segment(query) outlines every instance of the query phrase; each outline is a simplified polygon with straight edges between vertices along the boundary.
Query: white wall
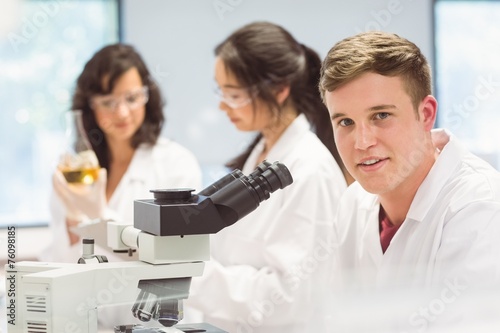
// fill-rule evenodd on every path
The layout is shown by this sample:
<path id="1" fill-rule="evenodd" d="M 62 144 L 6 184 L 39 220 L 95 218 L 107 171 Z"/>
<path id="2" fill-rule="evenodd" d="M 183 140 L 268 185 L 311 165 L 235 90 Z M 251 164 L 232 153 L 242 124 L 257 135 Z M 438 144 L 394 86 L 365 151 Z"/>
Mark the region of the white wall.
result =
<path id="1" fill-rule="evenodd" d="M 176 140 L 193 151 L 203 165 L 221 164 L 241 151 L 248 143 L 249 135 L 238 133 L 219 109 L 213 93 L 213 48 L 234 30 L 247 23 L 258 20 L 267 20 L 281 25 L 287 29 L 301 42 L 314 48 L 323 58 L 335 42 L 361 31 L 377 29 L 394 32 L 415 42 L 432 63 L 433 48 L 432 27 L 432 0 L 271 0 L 123 0 L 123 31 L 124 41 L 135 45 L 144 57 L 167 98 L 166 116 L 167 120 L 165 135 Z"/>

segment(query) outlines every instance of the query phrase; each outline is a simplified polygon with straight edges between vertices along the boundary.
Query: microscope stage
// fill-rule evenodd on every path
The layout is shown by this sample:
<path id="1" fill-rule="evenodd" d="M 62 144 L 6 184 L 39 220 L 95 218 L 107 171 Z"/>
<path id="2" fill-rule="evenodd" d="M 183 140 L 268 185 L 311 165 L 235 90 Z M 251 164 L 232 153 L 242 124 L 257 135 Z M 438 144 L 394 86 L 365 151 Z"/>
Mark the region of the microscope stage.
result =
<path id="1" fill-rule="evenodd" d="M 115 327 L 115 333 L 171 333 L 179 332 L 186 333 L 228 333 L 211 325 L 204 323 L 199 324 L 190 324 L 178 325 L 174 327 L 168 328 L 164 327 L 160 328 L 155 328 L 145 327 L 141 325 L 121 325 Z"/>

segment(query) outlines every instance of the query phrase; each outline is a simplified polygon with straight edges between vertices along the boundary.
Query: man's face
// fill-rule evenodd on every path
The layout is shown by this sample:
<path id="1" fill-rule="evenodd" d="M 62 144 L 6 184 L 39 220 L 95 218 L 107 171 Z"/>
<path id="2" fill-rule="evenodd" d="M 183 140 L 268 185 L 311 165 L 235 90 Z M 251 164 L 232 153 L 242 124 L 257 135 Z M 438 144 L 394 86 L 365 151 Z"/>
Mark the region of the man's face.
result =
<path id="1" fill-rule="evenodd" d="M 326 92 L 326 103 L 330 113 L 337 147 L 348 171 L 368 192 L 380 195 L 415 189 L 419 186 L 428 171 L 427 164 L 433 156 L 433 150 L 429 132 L 433 125 L 435 117 L 436 103 L 432 96 L 427 97 L 418 105 L 419 118 L 418 120 L 410 96 L 405 92 L 401 77 L 390 77 L 368 72 L 331 92 Z"/>

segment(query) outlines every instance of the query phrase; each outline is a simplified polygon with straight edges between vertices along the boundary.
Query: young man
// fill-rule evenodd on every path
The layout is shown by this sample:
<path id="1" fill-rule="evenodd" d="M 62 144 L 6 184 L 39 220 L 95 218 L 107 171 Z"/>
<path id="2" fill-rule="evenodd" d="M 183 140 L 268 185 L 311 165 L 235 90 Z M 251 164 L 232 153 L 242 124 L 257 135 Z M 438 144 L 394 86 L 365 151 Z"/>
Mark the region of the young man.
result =
<path id="1" fill-rule="evenodd" d="M 446 286 L 452 284 L 462 287 L 499 286 L 500 276 L 500 175 L 490 165 L 468 152 L 457 138 L 444 129 L 433 129 L 436 118 L 437 101 L 431 94 L 431 71 L 426 59 L 416 45 L 396 35 L 380 32 L 367 32 L 342 40 L 330 50 L 323 63 L 320 82 L 320 91 L 330 113 L 339 152 L 348 171 L 357 181 L 347 191 L 342 199 L 337 223 L 338 251 L 340 270 L 348 274 L 350 282 L 359 283 L 364 286 Z"/>

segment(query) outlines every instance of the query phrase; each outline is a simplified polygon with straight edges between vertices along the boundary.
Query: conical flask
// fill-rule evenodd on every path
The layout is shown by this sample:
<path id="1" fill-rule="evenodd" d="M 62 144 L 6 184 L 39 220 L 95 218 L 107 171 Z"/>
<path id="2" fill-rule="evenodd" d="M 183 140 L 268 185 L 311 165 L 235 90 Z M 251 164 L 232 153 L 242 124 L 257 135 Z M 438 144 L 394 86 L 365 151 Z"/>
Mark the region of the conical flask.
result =
<path id="1" fill-rule="evenodd" d="M 71 110 L 66 113 L 66 129 L 65 133 L 66 141 L 66 146 L 65 150 L 61 156 L 58 167 L 65 177 L 68 183 L 92 184 L 97 179 L 100 168 L 97 157 L 91 146 L 84 128 L 82 118 L 82 110 Z"/>

